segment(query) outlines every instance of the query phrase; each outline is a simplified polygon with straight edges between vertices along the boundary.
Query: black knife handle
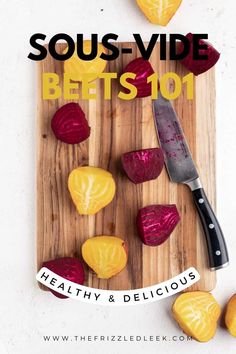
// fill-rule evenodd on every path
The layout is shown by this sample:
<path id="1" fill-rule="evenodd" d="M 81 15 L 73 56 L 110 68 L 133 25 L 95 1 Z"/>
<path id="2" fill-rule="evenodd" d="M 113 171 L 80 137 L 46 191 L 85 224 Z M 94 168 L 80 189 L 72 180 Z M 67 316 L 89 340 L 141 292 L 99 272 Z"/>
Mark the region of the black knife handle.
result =
<path id="1" fill-rule="evenodd" d="M 209 202 L 203 188 L 199 188 L 192 191 L 193 195 L 197 208 L 204 230 L 206 238 L 210 265 L 211 270 L 215 270 L 220 269 L 227 266 L 229 261 L 228 253 L 227 248 L 223 234 L 222 230 Z"/>

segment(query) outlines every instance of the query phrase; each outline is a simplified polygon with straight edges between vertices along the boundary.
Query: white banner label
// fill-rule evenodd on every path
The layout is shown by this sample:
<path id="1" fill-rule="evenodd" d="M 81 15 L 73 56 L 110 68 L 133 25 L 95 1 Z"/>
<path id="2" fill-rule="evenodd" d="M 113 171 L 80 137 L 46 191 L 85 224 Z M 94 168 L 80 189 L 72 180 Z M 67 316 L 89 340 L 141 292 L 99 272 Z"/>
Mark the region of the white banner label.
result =
<path id="1" fill-rule="evenodd" d="M 88 287 L 74 283 L 56 274 L 45 267 L 41 268 L 36 277 L 37 281 L 38 281 L 47 287 L 65 296 L 88 303 L 104 305 L 120 306 L 125 305 L 145 304 L 157 301 L 182 291 L 200 280 L 200 275 L 194 267 L 190 268 L 173 278 L 159 284 L 139 289 L 123 291 L 102 290 Z"/>

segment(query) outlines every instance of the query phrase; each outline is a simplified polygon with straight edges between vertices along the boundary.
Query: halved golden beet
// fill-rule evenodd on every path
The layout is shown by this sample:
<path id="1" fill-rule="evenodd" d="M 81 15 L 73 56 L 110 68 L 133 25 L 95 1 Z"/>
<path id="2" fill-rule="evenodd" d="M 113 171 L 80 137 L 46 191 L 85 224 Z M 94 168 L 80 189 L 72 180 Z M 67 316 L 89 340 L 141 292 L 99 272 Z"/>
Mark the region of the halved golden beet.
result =
<path id="1" fill-rule="evenodd" d="M 234 294 L 229 300 L 227 305 L 225 317 L 225 323 L 227 328 L 229 332 L 232 336 L 236 337 L 236 294 Z"/>
<path id="2" fill-rule="evenodd" d="M 115 182 L 111 173 L 103 169 L 89 166 L 79 167 L 75 169 L 70 173 L 68 181 L 68 187 L 73 201 L 76 206 L 78 213 L 82 215 L 91 215 L 95 214 L 111 202 L 115 194 L 116 187 Z"/>
<path id="3" fill-rule="evenodd" d="M 112 236 L 95 236 L 85 241 L 82 246 L 82 256 L 84 260 L 89 266 L 97 275 L 97 277 L 103 279 L 107 279 L 119 273 L 126 265 L 128 256 L 127 255 L 127 248 L 124 241 L 121 238 Z"/>
<path id="4" fill-rule="evenodd" d="M 184 332 L 195 339 L 200 342 L 206 342 L 213 338 L 215 334 L 218 320 L 221 312 L 220 307 L 211 293 L 200 291 L 195 291 L 182 294 L 177 298 L 173 305 L 172 310 L 173 315 L 175 319 Z"/>
<path id="5" fill-rule="evenodd" d="M 70 76 L 73 81 L 83 81 L 83 75 L 90 74 L 92 79 L 88 78 L 88 81 L 92 81 L 96 79 L 105 69 L 107 62 L 99 57 L 100 55 L 106 51 L 102 44 L 98 42 L 98 48 L 97 55 L 94 59 L 85 61 L 79 58 L 77 54 L 77 49 L 74 53 L 69 59 L 65 60 L 64 65 L 64 72 Z M 89 40 L 84 40 L 82 46 L 83 44 L 83 50 L 84 54 L 90 54 L 91 52 L 92 42 Z M 69 47 L 66 47 L 63 52 L 63 54 L 67 53 Z"/>
<path id="6" fill-rule="evenodd" d="M 162 26 L 166 26 L 174 15 L 178 9 L 181 4 L 182 0 L 136 0 L 137 3 L 140 8 L 144 14 L 148 19 L 151 22 Z"/>

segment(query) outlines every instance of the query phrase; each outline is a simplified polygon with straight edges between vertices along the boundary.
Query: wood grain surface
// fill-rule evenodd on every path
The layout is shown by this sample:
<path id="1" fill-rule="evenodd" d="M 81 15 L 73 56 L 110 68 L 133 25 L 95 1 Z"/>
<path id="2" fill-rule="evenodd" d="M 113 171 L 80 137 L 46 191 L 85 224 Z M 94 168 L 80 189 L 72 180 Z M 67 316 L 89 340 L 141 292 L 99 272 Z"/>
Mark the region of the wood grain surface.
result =
<path id="1" fill-rule="evenodd" d="M 103 100 L 103 80 L 97 80 L 97 100 L 78 100 L 91 126 L 91 135 L 88 140 L 78 145 L 68 145 L 56 140 L 51 130 L 50 123 L 53 115 L 59 107 L 66 103 L 62 97 L 58 100 L 43 100 L 41 82 L 43 72 L 54 72 L 60 75 L 62 82 L 63 63 L 54 60 L 48 54 L 48 58 L 38 64 L 37 150 L 37 200 L 37 269 L 41 267 L 43 261 L 66 256 L 81 257 L 81 245 L 87 238 L 97 235 L 116 235 L 126 240 L 129 248 L 129 257 L 126 269 L 110 280 L 99 280 L 85 265 L 86 275 L 85 285 L 96 288 L 122 290 L 140 288 L 159 283 L 176 275 L 191 266 L 197 267 L 202 279 L 191 288 L 195 290 L 212 290 L 215 285 L 215 273 L 209 270 L 204 235 L 188 187 L 171 183 L 165 169 L 157 180 L 137 185 L 132 184 L 122 172 L 120 161 L 121 154 L 133 150 L 158 146 L 152 113 L 151 99 L 147 98 L 128 101 L 120 100 L 117 96 L 120 89 L 118 82 L 112 85 L 112 100 Z M 215 76 L 214 69 L 195 79 L 195 97 L 193 101 L 187 100 L 185 89 L 178 99 L 173 102 L 180 120 L 209 199 L 215 208 Z M 71 170 L 82 165 L 88 165 L 101 167 L 110 171 L 116 180 L 117 192 L 113 202 L 94 216 L 79 216 L 67 188 L 67 179 Z M 149 247 L 142 244 L 137 234 L 135 220 L 139 208 L 151 204 L 163 204 L 176 204 L 181 216 L 181 221 L 169 239 L 160 247 Z M 155 71 L 161 75 L 172 70 L 181 76 L 188 74 L 178 62 L 159 61 L 159 45 L 157 45 L 150 60 Z M 135 43 L 119 43 L 119 47 L 132 47 L 134 53 L 122 55 L 115 61 L 108 63 L 106 71 L 121 73 L 125 65 L 139 55 Z M 64 44 L 58 44 L 58 52 L 64 48 Z"/>

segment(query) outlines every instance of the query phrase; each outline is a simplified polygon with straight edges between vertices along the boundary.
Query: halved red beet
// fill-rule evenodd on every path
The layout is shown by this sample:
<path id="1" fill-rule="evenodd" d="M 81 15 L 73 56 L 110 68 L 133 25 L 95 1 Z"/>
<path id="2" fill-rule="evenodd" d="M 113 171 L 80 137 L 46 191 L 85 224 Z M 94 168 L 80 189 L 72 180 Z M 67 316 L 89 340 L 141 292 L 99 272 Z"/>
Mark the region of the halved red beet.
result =
<path id="1" fill-rule="evenodd" d="M 122 165 L 128 177 L 132 182 L 136 184 L 155 179 L 159 176 L 163 168 L 164 164 L 164 156 L 162 150 L 159 148 L 149 148 L 151 149 L 146 149 L 128 152 L 122 155 L 121 159 Z"/>
<path id="2" fill-rule="evenodd" d="M 66 104 L 59 108 L 52 118 L 51 125 L 53 131 L 57 139 L 69 144 L 77 144 L 87 139 L 90 135 L 90 128 L 84 113 L 79 104 L 73 102 Z"/>
<path id="3" fill-rule="evenodd" d="M 137 226 L 139 235 L 143 243 L 149 246 L 156 246 L 160 245 L 168 239 L 170 235 L 173 231 L 180 220 L 180 217 L 176 205 L 150 205 L 139 210 L 137 217 Z"/>
<path id="4" fill-rule="evenodd" d="M 127 82 L 131 83 L 133 85 L 137 88 L 137 97 L 141 98 L 142 97 L 146 97 L 151 95 L 151 83 L 147 83 L 147 78 L 152 75 L 154 71 L 149 61 L 144 59 L 140 57 L 135 59 L 128 64 L 125 68 L 123 72 L 123 73 L 127 73 L 127 72 L 136 74 L 136 78 L 134 79 L 127 79 Z M 126 89 L 123 90 L 127 93 L 130 92 Z"/>
<path id="5" fill-rule="evenodd" d="M 60 258 L 44 262 L 42 267 L 45 267 L 52 271 L 58 275 L 68 280 L 78 284 L 83 285 L 85 276 L 83 267 L 79 259 L 70 257 L 63 257 L 65 258 Z M 67 297 L 51 289 L 49 289 L 55 296 L 62 299 L 66 299 Z"/>
<path id="6" fill-rule="evenodd" d="M 216 64 L 220 57 L 220 53 L 209 43 L 201 39 L 199 39 L 199 44 L 202 45 L 206 45 L 208 49 L 200 49 L 199 52 L 200 55 L 207 55 L 209 59 L 198 60 L 194 60 L 193 57 L 193 34 L 189 32 L 186 36 L 186 37 L 189 41 L 190 45 L 190 49 L 189 53 L 184 59 L 180 61 L 184 66 L 196 76 L 201 74 L 207 71 L 211 68 Z M 179 47 L 179 52 L 183 52 L 183 44 L 182 41 Z"/>

